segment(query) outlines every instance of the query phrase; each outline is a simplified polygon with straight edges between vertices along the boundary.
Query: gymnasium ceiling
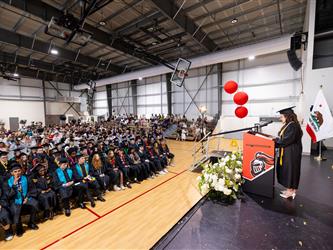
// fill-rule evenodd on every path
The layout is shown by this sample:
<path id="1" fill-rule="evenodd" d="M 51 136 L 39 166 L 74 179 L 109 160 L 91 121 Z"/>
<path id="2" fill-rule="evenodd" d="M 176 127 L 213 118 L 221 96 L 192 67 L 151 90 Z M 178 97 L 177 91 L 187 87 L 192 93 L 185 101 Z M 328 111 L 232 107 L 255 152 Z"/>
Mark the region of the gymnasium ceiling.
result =
<path id="1" fill-rule="evenodd" d="M 180 57 L 187 58 L 219 50 L 224 50 L 265 40 L 300 31 L 303 27 L 306 5 L 306 0 L 112 0 L 96 0 L 95 1 L 101 8 L 86 18 L 83 28 L 92 33 L 92 38 L 84 47 L 73 43 L 66 44 L 66 41 L 47 35 L 44 31 L 46 26 L 53 16 L 59 17 L 65 10 L 79 19 L 81 7 L 85 1 L 88 6 L 93 0 L 46 0 L 42 1 L 18 0 L 0 1 L 0 62 L 7 71 L 16 71 L 25 76 L 61 81 L 76 84 L 136 70 L 167 61 L 173 61 Z M 56 48 L 60 54 L 54 56 L 49 52 L 52 48 Z"/>

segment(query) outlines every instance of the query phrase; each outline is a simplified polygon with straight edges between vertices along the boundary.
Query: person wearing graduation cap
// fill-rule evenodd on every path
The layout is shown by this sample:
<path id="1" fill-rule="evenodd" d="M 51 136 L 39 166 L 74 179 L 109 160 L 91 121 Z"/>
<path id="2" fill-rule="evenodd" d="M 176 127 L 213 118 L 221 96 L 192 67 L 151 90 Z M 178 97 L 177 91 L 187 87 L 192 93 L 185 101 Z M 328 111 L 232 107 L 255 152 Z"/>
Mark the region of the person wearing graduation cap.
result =
<path id="1" fill-rule="evenodd" d="M 27 154 L 22 152 L 19 156 L 19 159 L 16 161 L 21 165 L 22 169 L 22 173 L 25 174 L 29 173 L 28 172 L 28 168 L 29 169 L 31 168 L 31 164 L 29 163 Z"/>
<path id="2" fill-rule="evenodd" d="M 52 220 L 54 216 L 54 210 L 57 204 L 57 199 L 56 194 L 53 190 L 52 187 L 53 185 L 52 180 L 53 182 L 52 177 L 47 171 L 46 167 L 42 164 L 38 163 L 35 169 L 37 173 L 36 174 L 36 183 L 35 183 L 38 194 L 38 199 L 39 203 L 43 209 L 44 213 L 44 218 L 46 219 L 50 219 Z"/>
<path id="3" fill-rule="evenodd" d="M 77 161 L 76 157 L 77 155 L 77 148 L 75 147 L 70 147 L 67 151 L 68 156 L 67 157 L 67 158 L 69 162 L 70 167 L 73 168 L 74 168 L 75 165 Z"/>
<path id="4" fill-rule="evenodd" d="M 58 168 L 59 161 L 61 157 L 61 152 L 59 152 L 57 148 L 53 148 L 51 151 L 51 154 L 49 158 L 49 172 L 52 173 Z"/>
<path id="5" fill-rule="evenodd" d="M 75 182 L 75 185 L 82 187 L 83 190 L 91 204 L 92 207 L 95 207 L 95 204 L 93 196 L 90 191 L 89 188 L 91 188 L 94 192 L 97 197 L 97 199 L 103 202 L 106 200 L 102 197 L 102 192 L 100 191 L 100 187 L 95 177 L 93 177 L 93 170 L 85 160 L 85 156 L 78 152 L 77 154 L 77 158 L 78 160 L 73 169 L 73 174 Z M 85 208 L 85 206 L 82 198 L 79 204 L 80 208 Z"/>
<path id="6" fill-rule="evenodd" d="M 8 162 L 8 152 L 2 151 L 0 151 L 0 177 L 2 176 L 4 179 L 5 180 L 9 178 L 10 177 L 10 173 L 8 165 L 9 165 Z"/>
<path id="7" fill-rule="evenodd" d="M 111 190 L 110 183 L 110 177 L 108 176 L 105 162 L 101 159 L 101 157 L 99 153 L 94 153 L 92 157 L 90 165 L 91 165 L 92 170 L 92 174 L 96 179 L 104 194 L 107 190 L 109 191 Z"/>
<path id="8" fill-rule="evenodd" d="M 114 150 L 113 152 L 113 148 L 111 148 L 107 153 L 107 157 L 105 161 L 106 165 L 106 172 L 108 175 L 110 179 L 110 183 L 113 187 L 114 192 L 115 191 L 119 191 L 125 189 L 124 185 L 123 184 L 123 174 L 119 168 L 119 167 L 116 160 Z"/>
<path id="9" fill-rule="evenodd" d="M 54 171 L 53 176 L 53 186 L 56 191 L 59 195 L 60 197 L 60 201 L 65 211 L 65 215 L 69 217 L 71 213 L 70 206 L 70 198 L 72 197 L 73 193 L 74 180 L 73 177 L 73 171 L 68 166 L 68 159 L 66 158 L 61 158 L 59 161 L 59 167 Z M 82 193 L 82 189 L 77 189 L 77 192 Z M 81 195 L 79 194 L 79 196 L 83 196 Z"/>
<path id="10" fill-rule="evenodd" d="M 294 113 L 293 109 L 295 106 L 277 111 L 280 113 L 280 119 L 283 125 L 278 134 L 278 138 L 275 139 L 276 145 L 279 149 L 279 153 L 277 167 L 277 178 L 279 183 L 287 189 L 280 194 L 281 197 L 286 198 L 290 198 L 294 199 L 296 195 L 296 191 L 298 188 L 300 178 L 300 174 L 302 153 L 302 137 L 303 133 L 299 123 L 297 119 L 297 115 Z"/>
<path id="11" fill-rule="evenodd" d="M 163 137 L 160 141 L 159 148 L 160 154 L 166 156 L 168 160 L 168 165 L 173 166 L 174 166 L 173 161 L 175 156 L 174 154 L 170 152 L 168 145 L 167 146 L 166 141 Z"/>
<path id="12" fill-rule="evenodd" d="M 7 241 L 13 239 L 13 232 L 11 226 L 12 222 L 11 217 L 9 210 L 9 205 L 7 199 L 7 198 L 3 189 L 2 180 L 0 180 L 0 224 L 4 230 L 5 234 L 4 234 L 6 242 Z"/>
<path id="13" fill-rule="evenodd" d="M 36 224 L 36 215 L 38 211 L 37 191 L 32 181 L 24 175 L 22 175 L 21 165 L 17 163 L 11 165 L 11 177 L 7 181 L 5 187 L 5 193 L 8 198 L 10 209 L 11 214 L 13 218 L 13 223 L 16 224 L 16 236 L 22 236 L 24 232 L 21 220 L 21 215 L 23 210 L 27 210 L 29 212 L 30 218 L 28 225 L 30 229 L 36 230 L 39 228 Z"/>

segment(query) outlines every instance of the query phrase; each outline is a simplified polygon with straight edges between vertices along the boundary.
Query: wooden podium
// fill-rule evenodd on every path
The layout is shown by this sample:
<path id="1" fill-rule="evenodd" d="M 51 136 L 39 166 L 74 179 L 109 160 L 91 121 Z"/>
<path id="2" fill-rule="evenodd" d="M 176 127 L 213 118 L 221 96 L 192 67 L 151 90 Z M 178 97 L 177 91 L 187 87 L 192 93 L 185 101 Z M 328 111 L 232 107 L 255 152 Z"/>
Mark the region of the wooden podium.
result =
<path id="1" fill-rule="evenodd" d="M 275 144 L 272 137 L 256 132 L 248 132 L 244 133 L 243 140 L 243 177 L 245 180 L 243 187 L 244 192 L 247 192 L 271 198 L 275 197 L 274 196 L 274 178 L 275 173 L 274 169 L 275 159 Z"/>

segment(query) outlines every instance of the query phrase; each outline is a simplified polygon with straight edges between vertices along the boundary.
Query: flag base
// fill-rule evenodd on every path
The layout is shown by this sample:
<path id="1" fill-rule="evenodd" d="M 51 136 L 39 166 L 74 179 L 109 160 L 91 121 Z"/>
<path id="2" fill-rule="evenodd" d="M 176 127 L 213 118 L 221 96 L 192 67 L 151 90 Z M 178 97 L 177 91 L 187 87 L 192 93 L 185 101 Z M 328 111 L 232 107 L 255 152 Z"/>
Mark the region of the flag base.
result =
<path id="1" fill-rule="evenodd" d="M 320 155 L 321 156 L 314 157 L 315 160 L 320 161 L 325 161 L 328 159 L 324 157 Z"/>

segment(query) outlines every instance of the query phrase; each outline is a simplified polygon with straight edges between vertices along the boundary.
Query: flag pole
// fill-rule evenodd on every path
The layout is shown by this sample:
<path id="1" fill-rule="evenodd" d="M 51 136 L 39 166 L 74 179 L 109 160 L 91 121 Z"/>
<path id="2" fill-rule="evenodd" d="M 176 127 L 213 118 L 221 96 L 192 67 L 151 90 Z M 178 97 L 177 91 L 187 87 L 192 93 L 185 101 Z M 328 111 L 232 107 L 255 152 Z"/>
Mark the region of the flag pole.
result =
<path id="1" fill-rule="evenodd" d="M 319 141 L 319 154 L 316 158 L 315 156 L 315 160 L 320 161 L 324 161 L 328 159 L 326 157 L 325 159 L 322 155 L 322 141 Z"/>

